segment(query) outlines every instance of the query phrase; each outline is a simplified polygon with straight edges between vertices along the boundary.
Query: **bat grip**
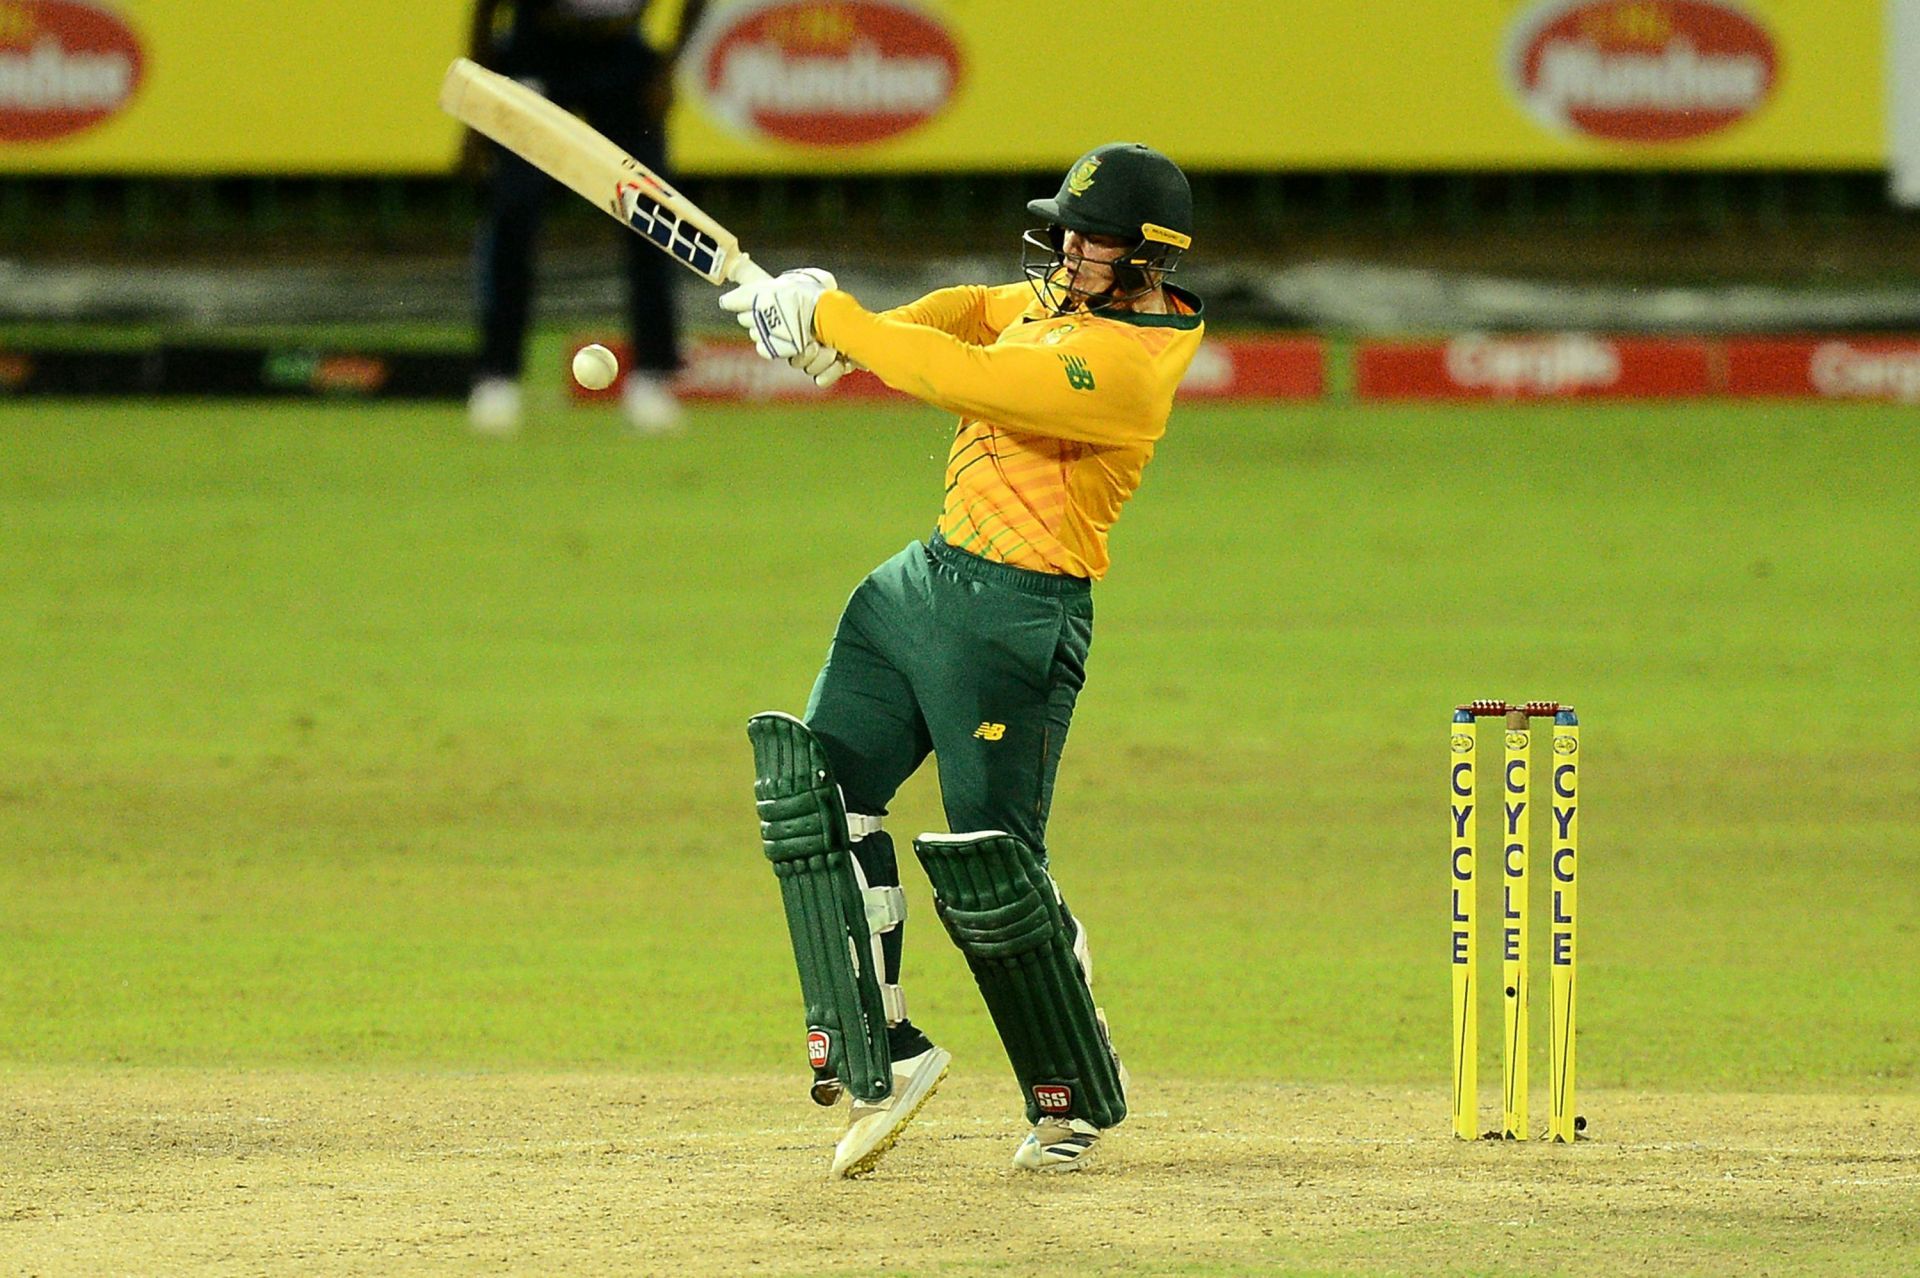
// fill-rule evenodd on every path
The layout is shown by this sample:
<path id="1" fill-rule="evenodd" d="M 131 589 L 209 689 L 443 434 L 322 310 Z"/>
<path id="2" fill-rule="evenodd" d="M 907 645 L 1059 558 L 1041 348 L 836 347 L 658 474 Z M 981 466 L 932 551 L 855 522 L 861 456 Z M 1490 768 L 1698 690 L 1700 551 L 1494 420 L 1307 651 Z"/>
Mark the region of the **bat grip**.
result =
<path id="1" fill-rule="evenodd" d="M 728 279 L 739 285 L 752 285 L 762 283 L 772 278 L 770 274 L 756 263 L 747 255 L 743 253 L 737 258 L 734 266 L 728 273 Z"/>

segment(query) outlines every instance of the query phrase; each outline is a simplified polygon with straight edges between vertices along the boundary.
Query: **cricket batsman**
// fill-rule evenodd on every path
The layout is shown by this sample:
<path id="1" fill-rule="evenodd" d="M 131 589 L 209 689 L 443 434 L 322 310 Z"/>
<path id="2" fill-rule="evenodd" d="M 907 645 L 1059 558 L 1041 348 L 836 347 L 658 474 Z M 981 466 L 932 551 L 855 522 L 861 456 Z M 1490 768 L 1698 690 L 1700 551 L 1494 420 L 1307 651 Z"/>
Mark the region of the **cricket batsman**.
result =
<path id="1" fill-rule="evenodd" d="M 1109 571 L 1108 532 L 1143 476 L 1204 330 L 1201 302 L 1168 282 L 1192 237 L 1192 201 L 1187 178 L 1169 158 L 1144 145 L 1120 142 L 1095 149 L 1072 165 L 1056 195 L 1027 205 L 1045 225 L 1024 235 L 1024 283 L 944 288 L 896 310 L 871 313 L 821 269 L 801 269 L 721 296 L 763 354 L 820 376 L 837 360 L 868 369 L 888 385 L 958 416 L 936 530 L 876 568 L 849 597 L 802 719 L 770 712 L 749 721 L 763 843 L 778 878 L 799 971 L 817 1103 L 850 1097 L 850 1121 L 833 1154 L 832 1173 L 853 1178 L 871 1171 L 945 1076 L 952 1057 L 909 1019 L 899 984 L 905 900 L 885 813 L 899 786 L 933 753 L 951 834 L 922 834 L 912 845 L 933 886 L 935 913 L 967 960 L 1014 1069 L 1031 1129 L 1012 1157 L 1017 1169 L 1076 1170 L 1127 1112 L 1126 1077 L 1092 993 L 1088 938 L 1051 877 L 1045 835 L 1055 776 L 1085 670 L 1093 628 L 1091 586 Z"/>

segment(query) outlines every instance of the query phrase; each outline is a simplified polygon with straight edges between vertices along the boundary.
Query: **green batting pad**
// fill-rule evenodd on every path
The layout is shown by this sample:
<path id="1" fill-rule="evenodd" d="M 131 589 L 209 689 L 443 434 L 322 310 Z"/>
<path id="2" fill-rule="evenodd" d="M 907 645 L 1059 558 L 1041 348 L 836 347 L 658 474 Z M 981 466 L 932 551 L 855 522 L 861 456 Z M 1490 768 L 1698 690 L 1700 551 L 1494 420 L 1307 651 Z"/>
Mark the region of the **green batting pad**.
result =
<path id="1" fill-rule="evenodd" d="M 802 722 L 782 713 L 754 715 L 747 726 L 756 764 L 755 796 L 765 852 L 779 880 L 805 1004 L 808 1054 L 818 1078 L 835 1078 L 858 1099 L 877 1102 L 891 1094 L 892 1078 L 885 1013 L 864 897 L 852 861 L 843 801 L 820 742 Z"/>
<path id="2" fill-rule="evenodd" d="M 1074 951 L 1077 928 L 1038 857 L 1021 839 L 999 832 L 947 836 L 923 835 L 913 845 L 934 887 L 937 913 L 969 963 L 1023 1090 L 1029 1121 L 1038 1122 L 1043 1115 L 1080 1118 L 1106 1129 L 1120 1123 L 1128 1112 L 1117 1061 L 1098 1019 L 1089 984 Z"/>

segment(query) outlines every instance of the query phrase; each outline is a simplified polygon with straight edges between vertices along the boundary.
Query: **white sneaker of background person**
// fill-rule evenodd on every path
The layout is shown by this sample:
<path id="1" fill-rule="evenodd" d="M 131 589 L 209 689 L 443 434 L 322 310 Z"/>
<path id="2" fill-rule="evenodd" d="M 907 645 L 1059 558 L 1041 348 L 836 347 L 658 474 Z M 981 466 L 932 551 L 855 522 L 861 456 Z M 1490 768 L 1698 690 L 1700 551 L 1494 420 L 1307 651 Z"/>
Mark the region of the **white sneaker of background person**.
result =
<path id="1" fill-rule="evenodd" d="M 486 377 L 476 381 L 471 389 L 468 402 L 469 423 L 474 433 L 496 437 L 512 436 L 519 431 L 522 415 L 522 390 L 515 380 L 499 377 Z"/>
<path id="2" fill-rule="evenodd" d="M 629 369 L 622 394 L 622 408 L 629 426 L 634 433 L 642 435 L 660 435 L 676 433 L 684 428 L 685 414 L 667 379 Z"/>

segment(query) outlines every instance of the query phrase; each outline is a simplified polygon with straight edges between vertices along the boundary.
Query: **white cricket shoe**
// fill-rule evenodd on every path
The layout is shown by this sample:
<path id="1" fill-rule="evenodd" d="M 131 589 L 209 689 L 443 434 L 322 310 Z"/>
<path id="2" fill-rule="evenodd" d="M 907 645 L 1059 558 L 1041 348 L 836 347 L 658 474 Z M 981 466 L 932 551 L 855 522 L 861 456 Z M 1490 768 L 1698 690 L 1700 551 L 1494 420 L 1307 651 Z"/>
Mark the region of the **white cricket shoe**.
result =
<path id="1" fill-rule="evenodd" d="M 522 393 L 518 382 L 508 378 L 488 377 L 476 381 L 471 390 L 468 402 L 469 423 L 474 433 L 496 437 L 512 436 L 519 430 L 522 414 Z"/>
<path id="2" fill-rule="evenodd" d="M 951 1053 L 933 1046 L 919 1055 L 893 1063 L 893 1094 L 879 1103 L 852 1102 L 849 1126 L 836 1146 L 830 1174 L 845 1178 L 855 1178 L 869 1174 L 897 1140 L 905 1125 L 914 1117 L 947 1074 L 951 1060 Z"/>
<path id="3" fill-rule="evenodd" d="M 622 408 L 630 428 L 637 434 L 650 436 L 677 433 L 684 428 L 685 412 L 666 379 L 634 370 L 628 373 L 622 394 Z"/>
<path id="4" fill-rule="evenodd" d="M 1035 1125 L 1013 1156 L 1013 1166 L 1025 1170 L 1051 1172 L 1078 1170 L 1090 1161 L 1091 1153 L 1101 1134 L 1101 1130 L 1089 1122 L 1078 1119 L 1046 1118 Z"/>

